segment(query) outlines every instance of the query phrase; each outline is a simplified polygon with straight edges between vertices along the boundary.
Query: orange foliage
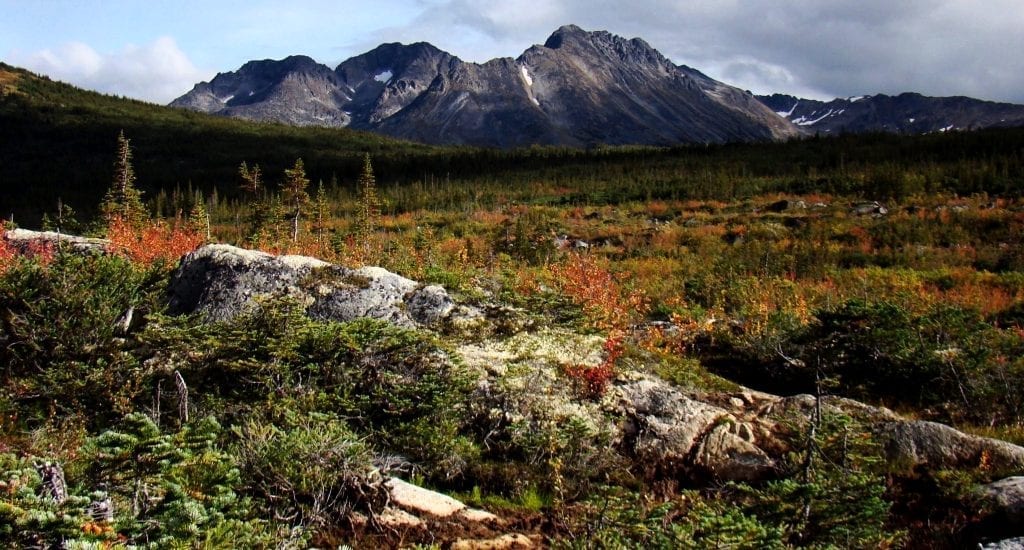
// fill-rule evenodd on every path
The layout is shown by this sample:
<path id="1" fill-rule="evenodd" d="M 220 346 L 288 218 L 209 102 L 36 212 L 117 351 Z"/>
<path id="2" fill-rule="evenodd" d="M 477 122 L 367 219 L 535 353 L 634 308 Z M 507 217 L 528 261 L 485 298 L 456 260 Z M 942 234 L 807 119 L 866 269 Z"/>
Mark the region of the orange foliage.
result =
<path id="1" fill-rule="evenodd" d="M 17 250 L 6 241 L 7 240 L 0 239 L 0 275 L 7 271 L 13 261 L 18 254 Z"/>
<path id="2" fill-rule="evenodd" d="M 159 261 L 170 262 L 176 261 L 182 256 L 196 249 L 205 242 L 205 237 L 199 232 L 178 221 L 170 225 L 162 221 L 151 221 L 141 225 L 134 225 L 119 218 L 113 218 L 109 224 L 107 234 L 110 241 L 112 251 L 144 265 L 150 265 Z"/>
<path id="3" fill-rule="evenodd" d="M 605 357 L 601 364 L 596 366 L 574 365 L 564 366 L 564 372 L 573 382 L 578 392 L 587 397 L 595 398 L 603 395 L 609 383 L 615 374 L 614 364 L 622 354 L 624 350 L 621 336 L 609 336 L 604 345 Z"/>
<path id="4" fill-rule="evenodd" d="M 16 258 L 21 256 L 32 257 L 41 265 L 46 266 L 53 260 L 55 252 L 53 245 L 47 242 L 37 241 L 31 242 L 27 245 L 27 249 L 23 252 L 13 245 L 0 237 L 0 274 L 5 273 L 10 266 L 14 263 Z"/>
<path id="5" fill-rule="evenodd" d="M 624 351 L 623 340 L 628 329 L 634 321 L 646 314 L 649 308 L 649 301 L 644 293 L 638 290 L 629 291 L 622 286 L 621 281 L 589 254 L 571 254 L 563 263 L 551 265 L 549 270 L 560 290 L 582 307 L 587 318 L 594 327 L 608 333 L 604 346 L 605 360 L 597 367 L 580 365 L 566 367 L 565 373 L 578 383 L 585 394 L 591 396 L 601 396 L 614 374 L 614 364 Z"/>
<path id="6" fill-rule="evenodd" d="M 616 277 L 591 254 L 570 254 L 564 262 L 550 266 L 549 270 L 558 288 L 575 302 L 582 307 L 590 322 L 596 329 L 607 332 L 624 331 L 635 320 L 643 316 L 649 308 L 649 302 L 644 292 L 640 290 L 627 291 Z"/>

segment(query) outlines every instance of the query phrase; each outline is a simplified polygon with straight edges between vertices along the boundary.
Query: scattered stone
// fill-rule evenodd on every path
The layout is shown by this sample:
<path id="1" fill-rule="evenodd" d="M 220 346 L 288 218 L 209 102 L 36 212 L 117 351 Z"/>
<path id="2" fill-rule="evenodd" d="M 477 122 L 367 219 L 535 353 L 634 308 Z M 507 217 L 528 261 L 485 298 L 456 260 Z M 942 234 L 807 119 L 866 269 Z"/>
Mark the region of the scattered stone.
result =
<path id="1" fill-rule="evenodd" d="M 802 210 L 807 208 L 806 202 L 802 200 L 793 200 L 785 199 L 769 204 L 766 208 L 767 211 L 779 213 L 791 210 Z"/>
<path id="2" fill-rule="evenodd" d="M 887 208 L 876 201 L 861 203 L 854 204 L 851 209 L 851 213 L 862 216 L 869 216 L 878 217 L 886 215 L 889 212 Z"/>

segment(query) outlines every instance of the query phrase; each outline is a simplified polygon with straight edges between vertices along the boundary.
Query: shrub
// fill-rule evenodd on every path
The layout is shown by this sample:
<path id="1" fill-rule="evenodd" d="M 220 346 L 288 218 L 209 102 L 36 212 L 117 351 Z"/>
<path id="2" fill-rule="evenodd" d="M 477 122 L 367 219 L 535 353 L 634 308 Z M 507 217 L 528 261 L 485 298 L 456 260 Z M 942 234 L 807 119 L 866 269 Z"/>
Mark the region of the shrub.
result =
<path id="1" fill-rule="evenodd" d="M 107 235 L 111 242 L 111 247 L 114 252 L 122 255 L 134 262 L 147 266 L 155 264 L 172 265 L 186 254 L 196 249 L 205 242 L 205 236 L 199 231 L 178 220 L 172 224 L 162 221 L 152 221 L 144 223 L 131 223 L 115 216 L 108 224 Z"/>
<path id="2" fill-rule="evenodd" d="M 141 337 L 149 347 L 162 350 L 154 364 L 164 364 L 163 371 L 179 370 L 194 388 L 203 388 L 194 400 L 198 408 L 219 410 L 240 420 L 247 415 L 264 413 L 285 405 L 312 412 L 332 412 L 350 419 L 349 426 L 364 436 L 370 436 L 385 450 L 405 455 L 423 468 L 424 473 L 444 479 L 459 474 L 465 461 L 474 453 L 471 443 L 459 436 L 464 420 L 471 379 L 461 365 L 430 335 L 377 320 L 361 319 L 346 323 L 314 321 L 306 317 L 300 305 L 287 301 L 267 301 L 230 321 L 198 326 L 192 319 L 159 317 Z M 233 408 L 224 411 L 223 402 L 232 402 Z"/>
<path id="3" fill-rule="evenodd" d="M 134 369 L 139 364 L 118 339 L 119 321 L 131 309 L 136 317 L 158 308 L 159 274 L 137 269 L 121 257 L 83 256 L 60 250 L 47 266 L 34 258 L 12 264 L 0 278 L 0 360 L 6 367 L 0 374 L 5 386 L 12 390 L 14 400 L 26 405 L 34 404 L 36 415 L 50 410 L 65 413 L 89 410 L 100 419 L 111 412 L 127 412 L 140 382 Z"/>
<path id="4" fill-rule="evenodd" d="M 354 510 L 373 511 L 382 509 L 385 497 L 384 479 L 374 464 L 371 449 L 335 415 L 318 413 L 302 416 L 286 413 L 282 427 L 253 420 L 234 430 L 238 439 L 233 452 L 239 457 L 247 482 L 264 504 L 266 516 L 314 529 L 336 524 Z"/>

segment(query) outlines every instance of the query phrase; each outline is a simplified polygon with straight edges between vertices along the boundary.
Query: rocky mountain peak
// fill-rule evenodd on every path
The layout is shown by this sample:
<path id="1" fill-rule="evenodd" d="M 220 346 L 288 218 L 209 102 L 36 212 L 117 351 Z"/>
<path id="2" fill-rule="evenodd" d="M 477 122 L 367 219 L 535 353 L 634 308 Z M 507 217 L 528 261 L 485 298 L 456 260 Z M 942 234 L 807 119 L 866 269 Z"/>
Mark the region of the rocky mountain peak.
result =
<path id="1" fill-rule="evenodd" d="M 515 59 L 501 58 L 481 64 L 464 62 L 428 43 L 387 43 L 343 62 L 333 71 L 302 55 L 275 61 L 250 62 L 234 73 L 225 73 L 176 100 L 172 105 L 225 115 L 290 123 L 350 127 L 423 142 L 507 147 L 537 144 L 584 146 L 603 144 L 673 144 L 773 139 L 797 135 L 791 125 L 742 92 L 706 77 L 700 83 L 640 38 L 627 39 L 604 31 L 587 31 L 573 24 L 557 29 L 542 46 L 534 46 Z"/>
<path id="2" fill-rule="evenodd" d="M 588 50 L 592 53 L 596 52 L 620 61 L 634 63 L 652 63 L 660 65 L 669 63 L 665 57 L 641 38 L 628 39 L 611 33 L 607 31 L 587 31 L 575 25 L 565 25 L 554 32 L 545 43 L 544 47 L 550 50 L 565 50 L 571 54 L 578 54 Z"/>

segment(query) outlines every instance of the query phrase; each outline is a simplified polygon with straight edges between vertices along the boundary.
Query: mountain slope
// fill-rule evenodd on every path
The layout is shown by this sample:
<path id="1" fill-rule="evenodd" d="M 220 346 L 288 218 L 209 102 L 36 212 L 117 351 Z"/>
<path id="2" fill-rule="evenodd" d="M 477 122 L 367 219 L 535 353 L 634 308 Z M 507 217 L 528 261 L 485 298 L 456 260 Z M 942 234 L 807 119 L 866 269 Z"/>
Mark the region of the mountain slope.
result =
<path id="1" fill-rule="evenodd" d="M 955 130 L 970 130 L 994 127 L 1024 126 L 1024 106 L 984 101 L 966 97 L 929 97 L 914 93 L 905 93 L 897 96 L 880 95 L 841 98 L 826 102 L 778 94 L 756 97 L 778 114 L 788 119 L 806 133 L 838 133 L 887 132 L 919 134 Z"/>
<path id="2" fill-rule="evenodd" d="M 689 68 L 676 66 L 641 39 L 628 40 L 602 31 L 590 33 L 570 24 L 559 29 L 542 45 L 533 46 L 516 59 L 500 58 L 481 64 L 465 62 L 428 44 L 387 44 L 341 63 L 333 72 L 302 57 L 248 63 L 235 72 L 224 73 L 175 100 L 171 105 L 222 115 L 300 124 L 352 127 L 428 143 L 485 145 L 503 147 L 542 144 L 581 146 L 600 144 L 673 144 L 781 139 L 798 135 L 798 131 L 745 92 L 713 80 Z"/>

